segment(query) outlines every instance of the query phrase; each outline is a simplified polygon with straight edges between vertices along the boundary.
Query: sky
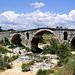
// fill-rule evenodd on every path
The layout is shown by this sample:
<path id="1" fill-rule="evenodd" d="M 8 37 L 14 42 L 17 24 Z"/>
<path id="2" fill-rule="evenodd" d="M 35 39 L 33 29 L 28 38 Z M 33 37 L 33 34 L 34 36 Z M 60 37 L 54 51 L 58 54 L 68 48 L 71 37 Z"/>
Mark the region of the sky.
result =
<path id="1" fill-rule="evenodd" d="M 61 27 L 66 28 L 75 29 L 75 0 L 0 0 L 0 27 L 1 25 L 2 29 L 6 30 L 8 29 L 23 30 L 31 29 L 41 27 L 49 27 L 54 28 L 58 26 L 60 27 L 63 26 Z"/>

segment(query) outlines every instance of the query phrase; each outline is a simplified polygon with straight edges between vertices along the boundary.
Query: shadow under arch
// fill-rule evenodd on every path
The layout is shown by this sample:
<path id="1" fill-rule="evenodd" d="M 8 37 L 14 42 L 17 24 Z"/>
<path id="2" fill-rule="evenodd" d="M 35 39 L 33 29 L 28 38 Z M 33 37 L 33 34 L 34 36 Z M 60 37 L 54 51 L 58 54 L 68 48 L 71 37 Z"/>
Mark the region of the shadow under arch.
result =
<path id="1" fill-rule="evenodd" d="M 11 40 L 12 43 L 19 46 L 23 46 L 22 42 L 21 44 L 22 39 L 21 38 L 21 34 L 17 34 L 13 35 L 13 36 Z"/>
<path id="2" fill-rule="evenodd" d="M 40 37 L 43 37 L 41 36 L 47 32 L 51 33 L 52 35 L 53 33 L 55 37 L 55 34 L 53 32 L 53 31 L 46 29 L 42 29 L 38 31 L 33 35 L 31 42 L 31 48 L 33 46 L 37 48 L 38 48 L 38 42 Z"/>
<path id="3" fill-rule="evenodd" d="M 71 45 L 75 50 L 75 37 L 73 37 L 73 39 L 71 41 Z"/>

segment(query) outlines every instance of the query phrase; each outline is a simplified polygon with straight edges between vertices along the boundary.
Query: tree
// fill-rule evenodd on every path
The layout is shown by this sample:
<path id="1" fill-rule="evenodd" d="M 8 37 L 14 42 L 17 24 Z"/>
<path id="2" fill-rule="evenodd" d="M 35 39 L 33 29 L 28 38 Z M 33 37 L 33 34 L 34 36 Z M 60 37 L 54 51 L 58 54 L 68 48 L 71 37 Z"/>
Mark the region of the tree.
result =
<path id="1" fill-rule="evenodd" d="M 45 54 L 49 53 L 54 54 L 56 54 L 58 49 L 58 45 L 56 41 L 56 39 L 52 38 L 50 40 L 50 45 L 46 45 L 43 49 L 44 49 L 43 52 Z"/>
<path id="2" fill-rule="evenodd" d="M 42 37 L 39 38 L 39 43 L 44 43 L 45 45 L 46 42 L 44 38 Z"/>
<path id="3" fill-rule="evenodd" d="M 0 32 L 4 31 L 2 29 L 0 25 Z"/>
<path id="4" fill-rule="evenodd" d="M 17 30 L 11 29 L 6 30 L 9 31 L 15 31 Z"/>
<path id="5" fill-rule="evenodd" d="M 56 26 L 58 27 L 55 28 L 63 29 L 63 27 Z"/>
<path id="6" fill-rule="evenodd" d="M 64 42 L 58 46 L 58 49 L 57 54 L 61 59 L 64 58 L 65 58 L 71 54 L 71 52 L 69 48 L 71 47 L 67 47 L 69 46 Z"/>

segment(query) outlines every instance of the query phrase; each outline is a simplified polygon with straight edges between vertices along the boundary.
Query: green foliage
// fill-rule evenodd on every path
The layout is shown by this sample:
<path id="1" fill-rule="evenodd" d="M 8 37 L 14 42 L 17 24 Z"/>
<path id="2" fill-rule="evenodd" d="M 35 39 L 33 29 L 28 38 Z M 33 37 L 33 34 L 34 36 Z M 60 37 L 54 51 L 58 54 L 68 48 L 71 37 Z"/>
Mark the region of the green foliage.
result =
<path id="1" fill-rule="evenodd" d="M 37 61 L 35 62 L 43 62 L 43 60 L 41 59 Z"/>
<path id="2" fill-rule="evenodd" d="M 7 37 L 4 37 L 4 43 L 2 39 L 0 42 L 0 44 L 2 44 L 4 46 L 10 45 L 10 43 Z"/>
<path id="3" fill-rule="evenodd" d="M 28 63 L 23 63 L 21 67 L 23 72 L 24 70 L 25 72 L 30 70 L 30 66 L 34 64 L 34 61 L 32 61 Z"/>
<path id="4" fill-rule="evenodd" d="M 31 49 L 32 52 L 36 52 L 36 47 L 34 46 L 32 46 Z"/>
<path id="5" fill-rule="evenodd" d="M 64 69 L 62 68 L 60 69 L 56 72 L 55 73 L 54 75 L 62 75 L 62 73 Z"/>
<path id="6" fill-rule="evenodd" d="M 64 64 L 66 64 L 72 59 L 68 57 L 64 59 Z"/>
<path id="7" fill-rule="evenodd" d="M 45 35 L 53 34 L 51 32 L 46 32 Z"/>
<path id="8" fill-rule="evenodd" d="M 9 57 L 5 56 L 3 58 L 0 54 L 0 70 L 4 70 L 12 67 L 11 63 L 10 65 L 9 63 L 8 59 L 9 61 Z"/>
<path id="9" fill-rule="evenodd" d="M 7 49 L 0 47 L 0 53 L 2 53 L 3 54 L 9 52 L 10 53 L 12 52 L 7 50 Z"/>
<path id="10" fill-rule="evenodd" d="M 63 66 L 64 64 L 64 59 L 59 59 L 58 66 Z"/>
<path id="11" fill-rule="evenodd" d="M 18 55 L 15 55 L 10 58 L 12 61 L 13 61 L 19 57 Z"/>
<path id="12" fill-rule="evenodd" d="M 58 48 L 57 55 L 62 59 L 67 57 L 70 56 L 71 53 L 66 43 L 65 42 L 61 44 L 58 46 Z"/>
<path id="13" fill-rule="evenodd" d="M 45 56 L 44 56 L 41 58 L 44 60 L 49 58 Z"/>
<path id="14" fill-rule="evenodd" d="M 40 37 L 38 42 L 40 43 L 44 43 L 45 45 L 46 42 L 43 37 Z"/>
<path id="15" fill-rule="evenodd" d="M 71 60 L 73 60 L 73 58 L 68 57 L 64 59 L 59 59 L 58 66 L 62 66 L 66 64 Z"/>
<path id="16" fill-rule="evenodd" d="M 28 52 L 29 50 L 27 47 L 23 46 L 22 45 L 21 49 L 26 49 Z"/>
<path id="17" fill-rule="evenodd" d="M 6 46 L 11 44 L 8 42 L 4 43 L 1 45 Z"/>
<path id="18" fill-rule="evenodd" d="M 51 46 L 48 45 L 44 46 L 43 50 L 43 54 L 46 54 L 50 53 L 50 47 Z"/>
<path id="19" fill-rule="evenodd" d="M 56 26 L 58 27 L 55 28 L 62 29 L 64 28 L 62 27 Z"/>
<path id="20" fill-rule="evenodd" d="M 58 72 L 54 74 L 57 75 L 75 75 L 75 60 L 72 60 L 70 61 L 62 68 L 57 71 Z"/>
<path id="21" fill-rule="evenodd" d="M 59 44 L 55 41 L 57 40 L 53 38 L 50 40 L 50 45 L 46 45 L 43 49 L 43 54 L 51 53 L 52 54 L 56 54 L 61 58 L 59 59 L 63 59 L 71 55 L 71 48 L 69 44 L 70 43 L 65 43 L 65 42 L 61 44 Z"/>
<path id="22" fill-rule="evenodd" d="M 27 54 L 26 56 L 34 57 L 33 56 L 35 55 L 31 54 Z"/>
<path id="23" fill-rule="evenodd" d="M 54 73 L 54 70 L 45 70 L 39 69 L 36 75 L 49 75 Z"/>
<path id="24" fill-rule="evenodd" d="M 12 44 L 8 47 L 11 49 L 13 49 L 17 47 L 17 45 Z"/>
<path id="25" fill-rule="evenodd" d="M 3 38 L 5 39 L 5 43 L 10 43 L 7 37 Z"/>
<path id="26" fill-rule="evenodd" d="M 43 52 L 45 54 L 49 53 L 54 54 L 56 54 L 58 49 L 58 45 L 56 41 L 56 39 L 52 38 L 50 40 L 50 45 L 46 45 L 43 49 L 44 49 Z"/>
<path id="27" fill-rule="evenodd" d="M 17 30 L 11 29 L 6 30 L 9 31 L 15 31 Z"/>
<path id="28" fill-rule="evenodd" d="M 0 25 L 0 32 L 4 31 L 2 29 Z"/>
<path id="29" fill-rule="evenodd" d="M 65 75 L 69 75 L 67 74 L 71 75 L 75 75 L 75 61 L 71 61 L 66 64 L 62 74 Z"/>
<path id="30" fill-rule="evenodd" d="M 3 40 L 2 41 L 1 39 L 0 44 L 3 44 Z"/>

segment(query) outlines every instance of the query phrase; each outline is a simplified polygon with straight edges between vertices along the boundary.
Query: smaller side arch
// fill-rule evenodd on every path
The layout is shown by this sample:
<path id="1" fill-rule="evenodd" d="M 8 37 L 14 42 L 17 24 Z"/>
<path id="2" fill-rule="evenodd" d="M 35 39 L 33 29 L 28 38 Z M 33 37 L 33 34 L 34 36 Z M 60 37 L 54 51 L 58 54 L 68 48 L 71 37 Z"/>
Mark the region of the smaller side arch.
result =
<path id="1" fill-rule="evenodd" d="M 17 44 L 21 42 L 21 38 L 20 40 L 21 35 L 20 34 L 16 34 L 12 37 L 11 41 L 12 43 Z"/>
<path id="2" fill-rule="evenodd" d="M 19 46 L 25 45 L 24 44 L 24 39 L 23 39 L 21 34 L 17 33 L 16 33 L 14 34 L 13 34 L 10 41 L 12 42 L 10 43 L 13 43 Z"/>
<path id="3" fill-rule="evenodd" d="M 75 50 L 75 37 L 73 37 L 73 39 L 71 41 L 71 45 Z"/>

